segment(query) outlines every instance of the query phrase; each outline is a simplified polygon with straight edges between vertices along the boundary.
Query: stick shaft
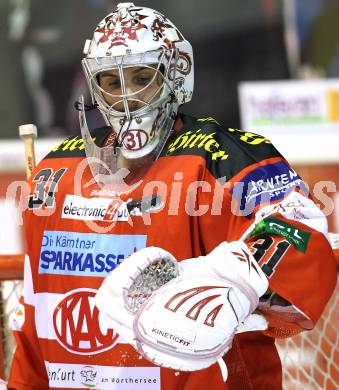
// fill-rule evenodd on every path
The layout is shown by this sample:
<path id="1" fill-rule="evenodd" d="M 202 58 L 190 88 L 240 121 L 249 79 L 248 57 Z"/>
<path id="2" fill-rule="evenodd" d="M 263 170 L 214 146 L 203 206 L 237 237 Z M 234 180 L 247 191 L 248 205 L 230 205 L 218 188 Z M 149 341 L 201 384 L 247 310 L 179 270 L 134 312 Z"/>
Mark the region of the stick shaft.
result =
<path id="1" fill-rule="evenodd" d="M 33 136 L 26 135 L 23 138 L 25 153 L 26 173 L 27 179 L 29 179 L 36 165 L 35 151 L 34 144 L 34 140 Z"/>

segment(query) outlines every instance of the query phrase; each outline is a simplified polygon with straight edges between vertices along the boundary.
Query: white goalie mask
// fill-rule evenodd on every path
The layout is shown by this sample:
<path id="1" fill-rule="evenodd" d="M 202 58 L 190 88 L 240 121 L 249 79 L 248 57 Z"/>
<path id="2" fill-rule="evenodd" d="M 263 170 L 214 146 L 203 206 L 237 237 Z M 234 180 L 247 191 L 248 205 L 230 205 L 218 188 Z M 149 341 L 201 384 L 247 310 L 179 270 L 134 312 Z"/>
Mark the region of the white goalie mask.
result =
<path id="1" fill-rule="evenodd" d="M 85 115 L 85 105 L 80 97 L 80 124 L 87 158 L 96 163 L 90 165 L 95 178 L 101 175 L 100 181 L 109 182 L 109 178 L 102 180 L 102 175 L 109 176 L 109 171 L 114 173 L 121 168 L 144 171 L 159 155 L 170 134 L 177 114 L 178 106 L 191 100 L 193 89 L 193 55 L 192 48 L 172 22 L 155 10 L 143 7 L 137 7 L 132 3 L 120 3 L 115 11 L 106 16 L 95 29 L 93 39 L 86 41 L 84 52 L 86 56 L 82 63 L 90 90 L 92 102 L 100 111 L 107 125 L 112 128 L 111 144 L 107 146 L 95 144 L 87 127 Z"/>

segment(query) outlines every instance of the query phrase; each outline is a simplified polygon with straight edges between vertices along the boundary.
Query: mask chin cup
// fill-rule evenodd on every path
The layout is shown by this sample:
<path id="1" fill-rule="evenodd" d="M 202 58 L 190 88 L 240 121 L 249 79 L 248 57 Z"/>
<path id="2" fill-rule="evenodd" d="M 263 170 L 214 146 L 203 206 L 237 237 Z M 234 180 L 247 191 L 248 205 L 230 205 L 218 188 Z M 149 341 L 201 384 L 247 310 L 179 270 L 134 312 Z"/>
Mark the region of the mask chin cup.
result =
<path id="1" fill-rule="evenodd" d="M 138 150 L 130 150 L 123 146 L 110 145 L 101 147 L 97 145 L 92 137 L 87 123 L 85 110 L 84 97 L 80 95 L 79 102 L 79 119 L 86 157 L 93 176 L 96 182 L 102 186 L 108 185 L 121 188 L 121 186 L 136 178 L 140 179 L 153 163 L 159 156 L 172 130 L 177 110 L 176 106 L 172 104 L 167 104 L 162 115 L 162 119 L 158 124 L 159 128 L 158 133 L 151 141 Z M 121 131 L 131 131 L 131 122 L 126 124 L 126 129 Z M 116 133 L 117 132 L 115 128 L 118 123 L 110 123 Z"/>
<path id="2" fill-rule="evenodd" d="M 111 146 L 100 147 L 96 145 L 94 140 L 92 137 L 88 127 L 85 110 L 84 97 L 80 95 L 79 102 L 79 118 L 81 133 L 84 144 L 85 152 L 88 164 L 91 170 L 94 179 L 97 182 L 104 185 L 109 184 L 116 184 L 117 181 L 116 174 L 119 169 L 119 155 L 118 148 Z"/>

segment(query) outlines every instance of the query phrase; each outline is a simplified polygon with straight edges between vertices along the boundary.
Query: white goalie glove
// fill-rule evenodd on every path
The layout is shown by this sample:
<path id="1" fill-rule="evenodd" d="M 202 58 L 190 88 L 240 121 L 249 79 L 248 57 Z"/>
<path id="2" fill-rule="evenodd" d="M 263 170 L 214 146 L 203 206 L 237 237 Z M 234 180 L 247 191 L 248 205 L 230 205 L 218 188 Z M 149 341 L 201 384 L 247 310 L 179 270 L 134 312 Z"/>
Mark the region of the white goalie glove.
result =
<path id="1" fill-rule="evenodd" d="M 223 242 L 208 255 L 182 261 L 178 263 L 172 255 L 161 248 L 151 247 L 140 250 L 129 257 L 105 279 L 96 296 L 96 305 L 113 327 L 146 358 L 158 365 L 184 371 L 192 371 L 206 368 L 213 364 L 231 348 L 234 335 L 244 331 L 267 329 L 267 322 L 260 314 L 252 314 L 259 303 L 259 299 L 267 290 L 269 282 L 245 244 L 239 241 L 229 243 Z"/>

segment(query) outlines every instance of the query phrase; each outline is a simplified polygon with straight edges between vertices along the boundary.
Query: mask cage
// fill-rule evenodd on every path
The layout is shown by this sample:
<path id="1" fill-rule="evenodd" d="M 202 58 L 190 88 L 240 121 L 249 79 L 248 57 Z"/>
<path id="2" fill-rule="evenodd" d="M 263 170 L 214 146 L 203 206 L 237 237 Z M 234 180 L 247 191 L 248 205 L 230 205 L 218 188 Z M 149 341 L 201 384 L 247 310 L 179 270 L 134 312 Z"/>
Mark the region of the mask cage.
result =
<path id="1" fill-rule="evenodd" d="M 169 77 L 170 72 L 175 66 L 177 55 L 177 49 L 171 49 L 161 48 L 161 49 L 140 54 L 127 55 L 112 57 L 85 58 L 82 63 L 90 90 L 93 104 L 98 103 L 99 108 L 107 117 L 116 118 L 124 118 L 128 120 L 135 117 L 144 115 L 162 105 L 174 97 L 174 82 Z M 128 93 L 126 90 L 126 82 L 124 70 L 134 67 L 140 67 L 149 68 L 155 71 L 151 81 L 139 90 Z M 112 70 L 118 70 L 118 74 L 120 79 L 122 94 L 114 94 L 106 91 L 99 85 L 98 78 L 99 74 Z M 158 76 L 163 80 L 159 87 L 147 101 L 139 99 L 137 95 L 145 91 Z M 128 105 L 135 102 L 138 106 L 135 110 L 131 110 Z M 117 106 L 123 104 L 123 110 L 116 110 Z M 115 101 L 111 104 L 105 99 L 110 98 Z"/>

